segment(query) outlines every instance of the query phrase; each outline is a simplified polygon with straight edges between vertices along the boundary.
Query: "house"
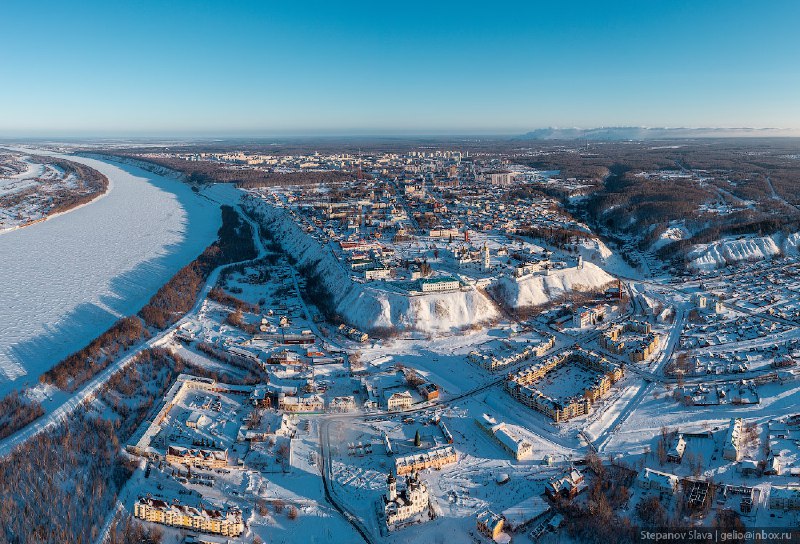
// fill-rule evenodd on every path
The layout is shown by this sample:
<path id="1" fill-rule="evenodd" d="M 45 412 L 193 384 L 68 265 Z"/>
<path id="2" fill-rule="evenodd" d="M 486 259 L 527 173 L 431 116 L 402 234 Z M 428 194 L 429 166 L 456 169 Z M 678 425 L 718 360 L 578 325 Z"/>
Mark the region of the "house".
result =
<path id="1" fill-rule="evenodd" d="M 211 421 L 207 416 L 200 412 L 195 411 L 187 418 L 186 422 L 186 426 L 189 428 L 196 429 L 207 426 Z"/>
<path id="2" fill-rule="evenodd" d="M 584 476 L 579 470 L 572 468 L 562 476 L 551 478 L 545 486 L 545 492 L 552 500 L 563 499 L 572 499 L 581 491 L 585 488 Z"/>
<path id="3" fill-rule="evenodd" d="M 514 456 L 515 459 L 520 460 L 529 457 L 532 452 L 533 447 L 531 443 L 515 436 L 515 433 L 511 432 L 504 422 L 499 422 L 493 417 L 487 414 L 482 414 L 482 417 L 475 419 L 476 424 L 488 434 L 494 437 L 500 444 L 505 449 Z"/>
<path id="4" fill-rule="evenodd" d="M 300 363 L 300 357 L 296 352 L 285 349 L 271 354 L 267 359 L 267 364 L 284 365 L 294 365 Z"/>
<path id="5" fill-rule="evenodd" d="M 723 458 L 732 461 L 738 461 L 740 456 L 740 448 L 741 436 L 743 432 L 743 422 L 742 418 L 733 418 L 731 421 L 723 443 Z"/>
<path id="6" fill-rule="evenodd" d="M 437 278 L 423 279 L 419 280 L 420 289 L 423 293 L 438 292 L 445 292 L 458 290 L 460 286 L 459 281 L 452 277 L 435 277 Z"/>
<path id="7" fill-rule="evenodd" d="M 254 387 L 250 395 L 249 399 L 253 406 L 260 407 L 270 407 L 271 403 L 267 388 L 263 384 L 259 384 Z"/>
<path id="8" fill-rule="evenodd" d="M 531 455 L 533 447 L 531 443 L 522 439 L 518 438 L 511 433 L 504 423 L 495 430 L 494 435 L 503 447 L 513 455 L 516 460 L 520 460 L 528 458 Z"/>
<path id="9" fill-rule="evenodd" d="M 396 410 L 400 410 L 409 408 L 413 402 L 412 394 L 408 391 L 394 392 L 386 391 L 384 395 L 386 402 L 387 409 L 391 411 Z"/>
<path id="10" fill-rule="evenodd" d="M 302 396 L 287 396 L 279 393 L 278 402 L 278 408 L 288 413 L 315 413 L 324 411 L 324 400 L 321 396 L 314 394 Z"/>
<path id="11" fill-rule="evenodd" d="M 512 532 L 519 532 L 527 525 L 540 522 L 547 517 L 551 510 L 550 504 L 543 495 L 533 495 L 506 509 L 501 514 L 504 519 L 504 530 Z"/>
<path id="12" fill-rule="evenodd" d="M 493 540 L 499 536 L 502 532 L 504 521 L 504 517 L 489 510 L 485 510 L 477 514 L 476 521 L 477 530 L 485 536 Z"/>
<path id="13" fill-rule="evenodd" d="M 457 462 L 457 455 L 455 449 L 451 446 L 446 446 L 435 448 L 423 453 L 417 453 L 405 456 L 395 458 L 395 471 L 397 475 L 403 475 L 431 468 L 438 470 L 447 465 Z"/>
<path id="14" fill-rule="evenodd" d="M 369 281 L 382 279 L 386 279 L 390 278 L 392 273 L 391 269 L 381 267 L 377 267 L 365 270 L 364 273 L 365 280 Z"/>
<path id="15" fill-rule="evenodd" d="M 739 464 L 739 472 L 744 476 L 758 476 L 762 473 L 757 462 L 753 460 L 749 459 L 744 459 Z"/>
<path id="16" fill-rule="evenodd" d="M 667 461 L 674 463 L 681 463 L 686 446 L 686 441 L 682 433 L 678 433 L 674 438 L 670 447 L 667 453 Z"/>
<path id="17" fill-rule="evenodd" d="M 576 310 L 573 315 L 573 326 L 577 328 L 583 328 L 595 323 L 596 323 L 597 315 L 593 309 L 583 307 Z"/>
<path id="18" fill-rule="evenodd" d="M 641 489 L 656 490 L 660 493 L 669 495 L 674 494 L 677 490 L 679 480 L 677 476 L 668 473 L 646 468 L 638 476 L 636 482 Z"/>
<path id="19" fill-rule="evenodd" d="M 778 457 L 773 455 L 768 458 L 766 464 L 764 471 L 765 475 L 781 475 L 781 465 Z"/>
<path id="20" fill-rule="evenodd" d="M 263 442 L 274 436 L 291 437 L 296 431 L 296 417 L 288 414 L 283 414 L 272 411 L 265 411 L 259 416 L 261 420 L 256 429 L 249 429 L 249 423 L 241 426 L 237 434 L 237 441 L 259 442 Z"/>
<path id="21" fill-rule="evenodd" d="M 172 503 L 149 497 L 139 497 L 134 506 L 134 516 L 145 521 L 231 537 L 238 537 L 243 533 L 244 529 L 241 512 L 235 508 L 231 508 L 226 511 L 206 508 L 202 506 L 196 507 L 181 505 L 176 499 Z"/>
<path id="22" fill-rule="evenodd" d="M 174 464 L 183 464 L 189 466 L 196 466 L 208 468 L 222 468 L 228 466 L 228 459 L 227 450 L 209 449 L 193 449 L 171 445 L 167 447 L 166 458 L 166 462 Z"/>
<path id="23" fill-rule="evenodd" d="M 338 413 L 355 411 L 356 407 L 355 398 L 354 396 L 342 396 L 338 397 L 335 397 L 330 401 L 329 406 L 329 411 Z"/>
<path id="24" fill-rule="evenodd" d="M 425 383 L 418 386 L 417 391 L 422 396 L 424 400 L 430 401 L 438 399 L 439 395 L 439 390 L 438 386 L 432 383 Z"/>
<path id="25" fill-rule="evenodd" d="M 369 338 L 367 334 L 359 330 L 354 328 L 347 329 L 347 337 L 354 341 L 361 343 L 367 342 Z"/>
<path id="26" fill-rule="evenodd" d="M 453 444 L 454 440 L 452 434 L 442 419 L 438 419 L 437 424 L 441 431 L 445 439 L 448 444 Z"/>
<path id="27" fill-rule="evenodd" d="M 707 305 L 707 298 L 703 295 L 699 293 L 696 293 L 693 298 L 697 308 L 700 309 L 705 309 Z"/>
<path id="28" fill-rule="evenodd" d="M 793 485 L 787 486 L 772 486 L 769 497 L 769 508 L 772 510 L 796 510 L 800 509 L 800 486 Z"/>

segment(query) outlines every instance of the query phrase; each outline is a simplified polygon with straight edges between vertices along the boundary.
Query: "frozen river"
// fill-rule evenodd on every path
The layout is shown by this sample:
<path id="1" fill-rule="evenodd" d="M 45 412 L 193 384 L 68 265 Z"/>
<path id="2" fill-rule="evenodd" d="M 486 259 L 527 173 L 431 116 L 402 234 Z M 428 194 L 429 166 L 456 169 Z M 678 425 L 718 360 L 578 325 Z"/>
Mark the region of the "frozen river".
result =
<path id="1" fill-rule="evenodd" d="M 180 268 L 192 260 L 215 238 L 220 222 L 218 205 L 192 192 L 188 186 L 176 180 L 154 174 L 133 166 L 80 157 L 62 156 L 95 168 L 109 178 L 110 188 L 106 195 L 89 204 L 41 223 L 0 235 L 0 395 L 27 383 L 33 384 L 42 373 L 68 354 L 82 347 L 120 317 L 134 313 Z"/>

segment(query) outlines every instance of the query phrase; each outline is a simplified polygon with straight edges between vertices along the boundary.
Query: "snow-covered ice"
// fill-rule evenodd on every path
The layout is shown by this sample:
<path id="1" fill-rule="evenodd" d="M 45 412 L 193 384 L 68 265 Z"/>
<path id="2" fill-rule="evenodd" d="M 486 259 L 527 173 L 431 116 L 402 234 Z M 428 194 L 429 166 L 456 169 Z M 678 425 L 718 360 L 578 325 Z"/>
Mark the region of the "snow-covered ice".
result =
<path id="1" fill-rule="evenodd" d="M 134 313 L 180 268 L 197 256 L 215 237 L 221 218 L 216 204 L 194 194 L 188 186 L 170 178 L 156 175 L 136 167 L 74 156 L 61 156 L 93 167 L 109 178 L 110 186 L 107 195 L 87 205 L 38 224 L 0 235 L 0 261 L 3 265 L 0 286 L 0 394 L 34 380 L 66 355 L 80 348 L 122 316 Z"/>

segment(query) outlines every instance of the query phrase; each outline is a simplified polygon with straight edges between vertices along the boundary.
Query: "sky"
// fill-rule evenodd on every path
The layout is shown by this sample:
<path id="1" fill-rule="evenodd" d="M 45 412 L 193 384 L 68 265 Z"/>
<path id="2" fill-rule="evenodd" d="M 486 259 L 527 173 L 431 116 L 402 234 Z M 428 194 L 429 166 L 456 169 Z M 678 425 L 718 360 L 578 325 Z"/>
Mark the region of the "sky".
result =
<path id="1" fill-rule="evenodd" d="M 372 134 L 515 134 L 542 127 L 655 126 L 684 127 L 773 127 L 800 130 L 800 1 L 693 0 L 469 2 L 428 1 L 424 2 L 182 1 L 4 0 L 0 14 L 0 136 L 136 136 L 159 135 L 237 136 Z"/>

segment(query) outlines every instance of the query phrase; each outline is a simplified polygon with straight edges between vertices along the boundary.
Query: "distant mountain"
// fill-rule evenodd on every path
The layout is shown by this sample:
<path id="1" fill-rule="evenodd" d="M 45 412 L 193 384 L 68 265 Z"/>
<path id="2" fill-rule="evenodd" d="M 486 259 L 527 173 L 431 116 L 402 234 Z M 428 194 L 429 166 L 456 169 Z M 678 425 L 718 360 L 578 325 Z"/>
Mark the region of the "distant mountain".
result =
<path id="1" fill-rule="evenodd" d="M 534 140 L 576 140 L 580 139 L 605 141 L 676 139 L 699 138 L 752 137 L 765 137 L 796 136 L 794 132 L 787 129 L 763 128 L 678 128 L 652 127 L 603 127 L 587 129 L 577 128 L 551 128 L 536 129 L 517 138 L 519 139 Z"/>

